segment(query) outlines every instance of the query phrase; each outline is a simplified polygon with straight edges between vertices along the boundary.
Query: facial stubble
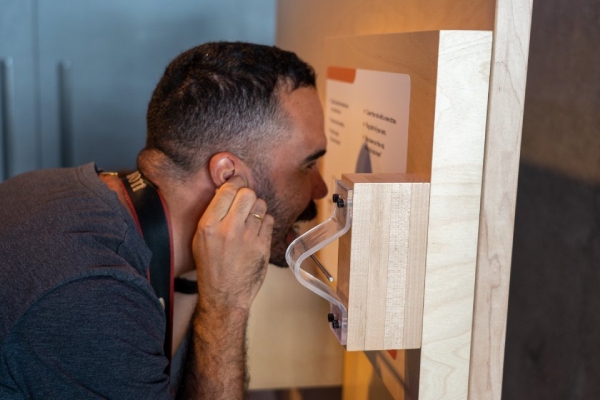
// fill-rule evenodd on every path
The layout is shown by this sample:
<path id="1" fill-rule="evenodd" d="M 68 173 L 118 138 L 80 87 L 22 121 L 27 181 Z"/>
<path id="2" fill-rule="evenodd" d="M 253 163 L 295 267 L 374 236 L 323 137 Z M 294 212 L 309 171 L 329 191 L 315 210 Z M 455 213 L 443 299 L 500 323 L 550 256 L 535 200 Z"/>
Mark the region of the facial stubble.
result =
<path id="1" fill-rule="evenodd" d="M 317 217 L 317 213 L 316 204 L 311 200 L 307 206 L 297 218 L 296 212 L 290 208 L 285 199 L 277 196 L 275 189 L 268 177 L 266 169 L 263 165 L 257 168 L 253 168 L 255 180 L 255 191 L 258 197 L 264 200 L 267 205 L 267 211 L 274 219 L 274 223 L 271 246 L 270 263 L 283 268 L 287 267 L 287 263 L 285 259 L 285 255 L 288 245 L 286 238 L 290 230 L 295 222 L 309 221 Z"/>

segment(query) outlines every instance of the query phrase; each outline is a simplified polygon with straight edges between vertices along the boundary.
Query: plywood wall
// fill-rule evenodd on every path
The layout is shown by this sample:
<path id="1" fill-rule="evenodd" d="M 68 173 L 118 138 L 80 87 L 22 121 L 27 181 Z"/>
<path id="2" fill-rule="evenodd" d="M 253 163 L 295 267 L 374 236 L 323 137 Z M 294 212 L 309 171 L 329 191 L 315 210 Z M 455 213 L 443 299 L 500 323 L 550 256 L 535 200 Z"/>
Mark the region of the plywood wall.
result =
<path id="1" fill-rule="evenodd" d="M 277 11 L 277 31 L 276 44 L 285 49 L 293 50 L 302 58 L 314 66 L 318 74 L 318 87 L 324 88 L 326 72 L 325 37 L 435 30 L 492 30 L 494 25 L 495 0 L 455 0 L 451 1 L 429 0 L 313 0 L 279 0 Z"/>

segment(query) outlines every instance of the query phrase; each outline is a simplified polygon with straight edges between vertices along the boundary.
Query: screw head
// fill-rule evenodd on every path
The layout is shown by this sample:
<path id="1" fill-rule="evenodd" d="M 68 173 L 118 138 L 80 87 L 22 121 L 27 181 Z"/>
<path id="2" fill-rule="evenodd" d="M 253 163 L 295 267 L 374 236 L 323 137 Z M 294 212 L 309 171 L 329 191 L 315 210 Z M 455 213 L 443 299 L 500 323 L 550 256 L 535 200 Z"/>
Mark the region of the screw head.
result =
<path id="1" fill-rule="evenodd" d="M 336 203 L 339 208 L 345 207 L 344 206 L 345 204 L 343 199 L 342 199 L 338 193 L 334 193 L 332 197 L 333 202 Z"/>
<path id="2" fill-rule="evenodd" d="M 339 329 L 340 327 L 339 321 L 338 320 L 334 320 L 333 322 L 332 320 L 332 325 L 334 329 Z"/>
<path id="3" fill-rule="evenodd" d="M 327 316 L 328 320 L 329 323 L 330 321 L 330 323 L 334 321 L 335 319 L 335 317 L 333 313 L 329 313 Z"/>

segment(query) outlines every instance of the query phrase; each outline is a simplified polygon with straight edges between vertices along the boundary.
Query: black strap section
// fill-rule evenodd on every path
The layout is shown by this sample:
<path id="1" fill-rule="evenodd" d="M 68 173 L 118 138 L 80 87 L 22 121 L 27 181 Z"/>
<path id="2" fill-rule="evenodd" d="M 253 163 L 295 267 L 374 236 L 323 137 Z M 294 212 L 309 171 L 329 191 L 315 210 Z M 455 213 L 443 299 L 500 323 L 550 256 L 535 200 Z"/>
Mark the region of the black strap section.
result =
<path id="1" fill-rule="evenodd" d="M 170 239 L 167 217 L 160 197 L 155 187 L 137 170 L 136 172 L 120 177 L 135 210 L 142 232 L 144 240 L 152 253 L 149 269 L 150 273 L 150 282 L 157 296 L 164 301 L 165 313 L 167 322 L 164 347 L 165 354 L 169 360 L 169 365 L 166 372 L 169 374 L 172 342 L 172 273 Z"/>
<path id="2" fill-rule="evenodd" d="M 177 292 L 189 295 L 198 293 L 198 289 L 197 282 L 192 280 L 184 279 L 186 278 L 176 277 L 174 280 L 174 291 Z"/>

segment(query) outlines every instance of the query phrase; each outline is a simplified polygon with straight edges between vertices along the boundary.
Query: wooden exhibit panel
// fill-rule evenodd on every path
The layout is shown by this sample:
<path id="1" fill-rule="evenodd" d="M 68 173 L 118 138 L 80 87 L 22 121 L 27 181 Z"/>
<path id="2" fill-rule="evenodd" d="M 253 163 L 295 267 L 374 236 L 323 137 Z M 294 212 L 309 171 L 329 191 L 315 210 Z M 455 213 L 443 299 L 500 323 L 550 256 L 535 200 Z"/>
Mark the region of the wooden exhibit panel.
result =
<path id="1" fill-rule="evenodd" d="M 348 319 L 347 350 L 370 350 L 419 348 L 421 344 L 422 311 L 429 198 L 429 184 L 417 175 L 405 174 L 344 174 L 341 179 L 353 192 L 352 229 L 340 238 L 337 291 L 348 307 Z"/>
<path id="2" fill-rule="evenodd" d="M 321 99 L 325 98 L 324 83 L 328 67 L 333 65 L 389 71 L 404 71 L 401 48 L 389 42 L 385 35 L 378 35 L 370 41 L 341 36 L 452 29 L 469 30 L 494 30 L 494 36 L 486 134 L 485 161 L 475 175 L 483 175 L 477 256 L 476 297 L 472 299 L 472 341 L 466 325 L 466 299 L 443 306 L 443 290 L 438 291 L 435 302 L 429 302 L 428 309 L 450 320 L 456 311 L 461 322 L 454 325 L 456 336 L 424 344 L 422 362 L 420 350 L 399 351 L 395 360 L 386 352 L 346 352 L 344 370 L 344 399 L 352 400 L 396 398 L 403 399 L 429 398 L 434 399 L 482 399 L 499 400 L 501 396 L 504 344 L 517 178 L 531 17 L 532 0 L 374 0 L 332 0 L 325 2 L 317 0 L 278 0 L 277 46 L 296 52 L 316 68 Z M 326 265 L 335 265 L 338 255 L 325 252 L 320 256 Z M 446 235 L 461 234 L 460 227 L 453 227 L 448 222 Z M 430 280 L 428 288 L 444 286 L 442 280 Z M 446 283 L 456 295 L 456 281 L 450 278 Z M 432 177 L 432 196 L 435 195 L 435 172 Z M 442 276 L 443 268 L 438 264 L 435 275 Z M 428 340 L 436 340 L 435 333 L 430 331 Z M 469 394 L 465 390 L 465 379 L 469 381 Z M 411 114 L 416 102 L 411 96 Z M 444 246 L 444 241 L 435 243 L 438 249 Z M 457 112 L 455 116 L 459 120 L 464 116 Z M 416 390 L 421 380 L 421 393 Z M 464 368 L 470 357 L 470 366 Z M 409 138 L 412 148 L 414 138 Z M 449 215 L 459 215 L 451 210 Z M 447 321 L 442 318 L 440 326 Z"/>
<path id="3" fill-rule="evenodd" d="M 369 69 L 408 74 L 411 78 L 411 90 L 407 172 L 421 174 L 431 179 L 424 300 L 422 344 L 419 372 L 410 371 L 411 375 L 420 375 L 419 395 L 420 399 L 466 398 L 468 385 L 470 341 L 472 318 L 480 200 L 492 35 L 485 31 L 438 31 L 426 32 L 330 38 L 327 43 L 329 64 L 343 67 Z M 382 365 L 382 374 L 385 368 L 396 364 Z M 406 374 L 406 370 L 394 374 Z"/>

